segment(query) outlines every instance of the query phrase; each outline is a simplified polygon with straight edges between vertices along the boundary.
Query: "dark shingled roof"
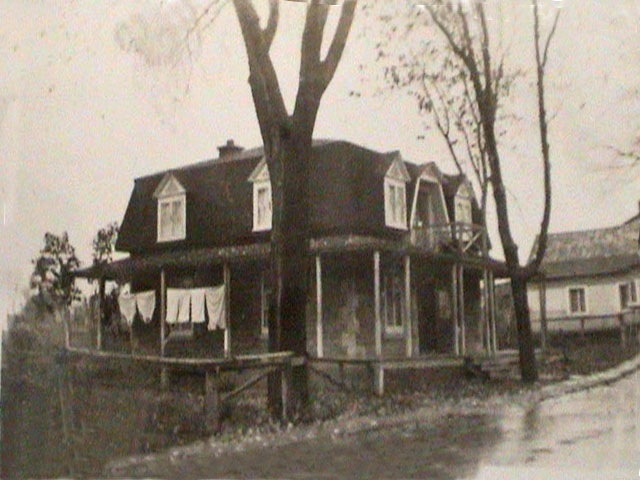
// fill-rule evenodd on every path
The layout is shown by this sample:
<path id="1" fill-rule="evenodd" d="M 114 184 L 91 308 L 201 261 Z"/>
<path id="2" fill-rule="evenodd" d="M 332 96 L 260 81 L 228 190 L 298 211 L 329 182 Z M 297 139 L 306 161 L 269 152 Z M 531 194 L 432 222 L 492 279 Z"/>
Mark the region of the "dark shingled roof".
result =
<path id="1" fill-rule="evenodd" d="M 143 177 L 137 179 L 122 223 L 117 245 L 117 250 L 139 253 L 179 248 L 216 247 L 248 244 L 267 240 L 269 233 L 253 233 L 252 184 L 247 180 L 263 156 L 262 147 L 243 151 L 226 160 L 209 160 Z M 395 237 L 400 233 L 385 227 L 383 178 L 398 152 L 379 153 L 345 141 L 319 140 L 314 142 L 309 183 L 310 226 L 313 236 L 350 234 Z M 185 189 L 187 198 L 187 236 L 183 241 L 157 243 L 157 200 L 152 196 L 166 173 L 172 173 Z M 407 188 L 407 207 L 411 206 L 411 196 L 420 167 L 405 162 L 412 179 Z"/>
<path id="2" fill-rule="evenodd" d="M 541 269 L 547 278 L 584 277 L 626 272 L 640 267 L 640 217 L 627 222 L 619 226 L 581 231 L 549 234 L 547 248 Z M 537 251 L 538 239 L 536 238 L 530 257 Z"/>

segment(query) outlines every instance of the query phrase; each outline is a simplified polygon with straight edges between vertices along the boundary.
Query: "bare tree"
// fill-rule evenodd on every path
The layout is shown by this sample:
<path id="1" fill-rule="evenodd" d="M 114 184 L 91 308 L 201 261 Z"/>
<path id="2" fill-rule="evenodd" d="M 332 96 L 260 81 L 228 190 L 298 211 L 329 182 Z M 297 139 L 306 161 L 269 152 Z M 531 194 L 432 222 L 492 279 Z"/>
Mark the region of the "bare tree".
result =
<path id="1" fill-rule="evenodd" d="M 396 70 L 390 69 L 391 78 L 400 86 L 408 80 L 421 107 L 432 114 L 436 127 L 445 139 L 454 161 L 460 170 L 471 171 L 482 191 L 482 207 L 485 208 L 489 185 L 492 191 L 497 213 L 498 229 L 512 286 L 514 307 L 517 325 L 522 381 L 531 382 L 537 380 L 537 374 L 527 297 L 527 282 L 538 270 L 545 252 L 551 207 L 550 156 L 544 82 L 550 44 L 557 27 L 560 10 L 555 13 L 550 31 L 545 38 L 541 39 L 538 1 L 533 1 L 533 36 L 535 52 L 536 89 L 543 175 L 544 209 L 538 237 L 536 254 L 528 264 L 521 265 L 517 246 L 512 233 L 508 207 L 507 189 L 502 172 L 503 160 L 500 154 L 498 138 L 506 132 L 499 127 L 500 106 L 518 72 L 506 74 L 505 53 L 497 54 L 492 50 L 492 41 L 487 22 L 484 2 L 475 0 L 471 2 L 435 0 L 422 4 L 408 29 L 415 29 L 417 24 L 426 28 L 427 39 L 423 53 L 432 58 L 420 58 L 419 63 L 424 64 L 444 53 L 433 74 L 426 74 L 410 70 L 407 77 L 407 65 L 416 65 L 413 59 L 400 64 Z M 435 32 L 445 46 L 443 51 L 438 50 L 430 40 Z M 466 154 L 466 162 L 462 162 L 455 147 L 461 143 Z"/>
<path id="2" fill-rule="evenodd" d="M 272 187 L 273 213 L 271 240 L 271 256 L 272 294 L 269 311 L 269 351 L 290 350 L 301 356 L 306 355 L 305 305 L 307 296 L 308 234 L 307 182 L 312 150 L 312 139 L 317 115 L 323 94 L 331 81 L 340 62 L 351 27 L 356 7 L 356 0 L 343 0 L 336 29 L 325 57 L 320 56 L 330 6 L 320 0 L 308 1 L 300 48 L 301 54 L 298 89 L 293 112 L 287 112 L 270 53 L 271 46 L 279 26 L 279 0 L 270 0 L 268 20 L 263 28 L 252 0 L 232 0 L 240 25 L 248 58 L 250 73 L 249 80 L 261 134 Z M 308 398 L 308 374 L 305 367 L 296 367 L 293 373 L 293 401 L 299 406 L 305 405 Z M 280 391 L 272 380 L 269 390 L 270 405 L 273 411 L 281 408 Z"/>
<path id="3" fill-rule="evenodd" d="M 305 306 L 307 297 L 308 239 L 307 181 L 312 149 L 312 137 L 321 100 L 336 71 L 341 59 L 354 17 L 357 0 L 342 0 L 337 26 L 331 38 L 324 38 L 330 9 L 337 2 L 326 0 L 306 0 L 306 11 L 300 46 L 301 57 L 298 86 L 293 112 L 287 111 L 271 53 L 271 47 L 280 26 L 280 0 L 269 0 L 267 18 L 263 25 L 253 0 L 211 0 L 201 8 L 195 8 L 189 0 L 184 0 L 176 7 L 179 14 L 176 21 L 171 11 L 149 17 L 136 15 L 118 27 L 115 38 L 122 49 L 140 54 L 148 67 L 167 66 L 172 68 L 199 51 L 203 38 L 202 34 L 216 19 L 225 5 L 231 3 L 238 18 L 249 65 L 249 82 L 259 125 L 272 187 L 271 274 L 272 287 L 269 305 L 269 351 L 289 350 L 301 356 L 306 356 Z M 292 403 L 305 404 L 308 396 L 306 367 L 295 367 L 293 373 Z M 278 414 L 282 404 L 276 376 L 272 376 L 269 383 L 269 405 Z M 324 40 L 330 41 L 324 59 L 321 53 Z M 161 4 L 161 12 L 166 11 L 167 4 Z"/>

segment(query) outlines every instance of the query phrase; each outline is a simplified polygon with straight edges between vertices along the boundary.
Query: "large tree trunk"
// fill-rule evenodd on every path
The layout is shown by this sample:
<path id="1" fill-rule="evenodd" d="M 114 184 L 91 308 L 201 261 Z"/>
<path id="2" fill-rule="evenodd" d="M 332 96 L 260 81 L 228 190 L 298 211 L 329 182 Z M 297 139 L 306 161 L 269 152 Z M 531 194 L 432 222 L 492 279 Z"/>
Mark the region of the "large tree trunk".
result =
<path id="1" fill-rule="evenodd" d="M 311 139 L 287 125 L 282 125 L 274 133 L 270 143 L 270 151 L 268 157 L 272 189 L 273 213 L 273 227 L 271 237 L 271 275 L 272 293 L 269 311 L 269 351 L 292 351 L 298 356 L 306 357 L 306 318 L 308 259 L 307 251 L 308 247 L 307 182 L 311 148 Z M 293 368 L 287 403 L 295 413 L 304 408 L 308 401 L 308 376 L 306 364 Z M 278 415 L 292 413 L 282 411 L 281 375 L 272 375 L 269 385 L 269 405 L 272 412 Z"/>
<path id="2" fill-rule="evenodd" d="M 329 6 L 320 0 L 312 0 L 308 4 L 302 38 L 299 84 L 293 115 L 287 113 L 275 70 L 270 57 L 269 51 L 278 27 L 279 15 L 278 0 L 269 0 L 269 15 L 266 26 L 262 28 L 260 20 L 251 0 L 233 0 L 245 43 L 250 69 L 249 81 L 263 141 L 271 180 L 273 213 L 271 239 L 272 254 L 271 258 L 272 292 L 269 311 L 269 350 L 273 352 L 289 350 L 300 356 L 306 356 L 307 246 L 308 237 L 307 185 L 314 125 L 322 96 L 334 75 L 342 54 L 352 24 L 356 0 L 342 2 L 340 18 L 324 60 L 320 57 Z M 303 409 L 308 399 L 308 390 L 306 365 L 293 368 L 290 395 L 286 403 L 295 410 Z M 275 413 L 291 413 L 282 411 L 281 383 L 276 375 L 271 375 L 268 388 L 270 409 Z"/>
<path id="3" fill-rule="evenodd" d="M 519 357 L 522 381 L 529 383 L 534 382 L 538 379 L 534 345 L 530 321 L 530 314 L 528 305 L 527 284 L 527 279 L 517 276 L 511 278 L 511 283 L 514 309 L 515 313 L 519 348 Z"/>

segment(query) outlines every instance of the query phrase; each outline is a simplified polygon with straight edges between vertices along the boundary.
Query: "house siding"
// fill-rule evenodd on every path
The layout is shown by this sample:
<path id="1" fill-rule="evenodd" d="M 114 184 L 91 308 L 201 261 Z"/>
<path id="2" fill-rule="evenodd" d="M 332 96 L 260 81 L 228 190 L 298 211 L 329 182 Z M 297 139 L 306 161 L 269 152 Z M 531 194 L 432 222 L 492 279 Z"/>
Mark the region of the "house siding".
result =
<path id="1" fill-rule="evenodd" d="M 640 279 L 640 269 L 633 272 L 594 278 L 583 278 L 556 280 L 547 281 L 546 292 L 547 327 L 549 331 L 582 331 L 584 321 L 584 330 L 602 330 L 616 328 L 620 325 L 618 316 L 621 312 L 619 294 L 619 284 L 635 279 Z M 583 315 L 570 315 L 568 304 L 568 289 L 574 287 L 585 287 L 587 312 Z M 529 288 L 529 306 L 531 313 L 532 327 L 533 331 L 540 331 L 540 285 L 532 283 Z"/>

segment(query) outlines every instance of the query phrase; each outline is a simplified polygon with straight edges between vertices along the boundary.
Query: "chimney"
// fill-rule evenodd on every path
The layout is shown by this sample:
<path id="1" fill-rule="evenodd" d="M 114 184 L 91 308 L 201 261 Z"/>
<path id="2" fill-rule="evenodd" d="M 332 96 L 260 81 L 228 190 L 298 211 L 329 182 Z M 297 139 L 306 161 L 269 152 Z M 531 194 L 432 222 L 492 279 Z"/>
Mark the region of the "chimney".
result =
<path id="1" fill-rule="evenodd" d="M 219 160 L 222 161 L 228 160 L 234 157 L 235 155 L 243 150 L 243 147 L 235 145 L 234 140 L 229 138 L 226 143 L 226 144 L 218 147 L 219 153 Z"/>

